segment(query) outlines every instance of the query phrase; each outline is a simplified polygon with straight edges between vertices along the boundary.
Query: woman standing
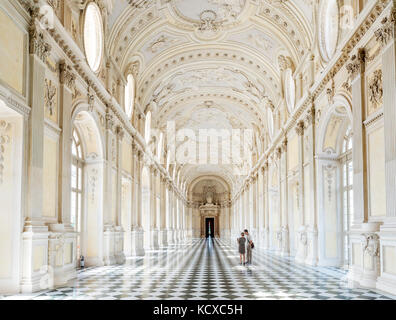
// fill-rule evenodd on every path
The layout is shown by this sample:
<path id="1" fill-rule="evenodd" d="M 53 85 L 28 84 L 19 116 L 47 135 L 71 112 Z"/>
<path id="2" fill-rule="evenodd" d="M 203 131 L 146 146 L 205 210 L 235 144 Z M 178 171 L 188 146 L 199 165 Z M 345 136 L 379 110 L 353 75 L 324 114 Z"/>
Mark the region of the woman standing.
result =
<path id="1" fill-rule="evenodd" d="M 244 234 L 242 231 L 241 236 L 241 237 L 237 239 L 238 245 L 239 245 L 240 263 L 242 266 L 242 262 L 244 266 L 245 264 L 245 255 L 246 249 L 245 251 L 246 241 L 246 237 L 245 239 Z"/>

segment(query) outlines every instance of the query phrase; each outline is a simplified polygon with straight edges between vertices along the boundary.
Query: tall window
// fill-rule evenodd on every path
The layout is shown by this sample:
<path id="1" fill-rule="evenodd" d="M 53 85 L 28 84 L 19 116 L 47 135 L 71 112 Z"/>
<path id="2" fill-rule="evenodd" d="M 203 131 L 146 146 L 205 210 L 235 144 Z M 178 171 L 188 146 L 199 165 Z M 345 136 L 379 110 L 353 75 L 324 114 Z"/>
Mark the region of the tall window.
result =
<path id="1" fill-rule="evenodd" d="M 87 6 L 85 14 L 84 27 L 84 44 L 85 52 L 88 63 L 90 67 L 94 72 L 98 71 L 101 63 L 103 52 L 103 31 L 102 18 L 100 10 L 98 6 L 94 2 L 90 2 Z"/>
<path id="2" fill-rule="evenodd" d="M 134 106 L 135 92 L 135 82 L 134 78 L 132 74 L 129 74 L 127 78 L 127 84 L 125 90 L 125 111 L 129 118 L 132 118 Z"/>
<path id="3" fill-rule="evenodd" d="M 352 133 L 351 129 L 348 129 L 345 136 L 344 136 L 342 153 L 341 160 L 343 170 L 342 171 L 342 178 L 343 216 L 343 229 L 344 251 L 344 265 L 347 266 L 349 265 L 349 258 L 350 254 L 349 249 L 349 238 L 348 233 L 352 224 L 354 210 L 353 203 L 353 172 L 352 149 Z"/>
<path id="4" fill-rule="evenodd" d="M 145 139 L 146 143 L 148 143 L 150 142 L 151 134 L 151 111 L 149 111 L 146 116 L 145 123 Z"/>
<path id="5" fill-rule="evenodd" d="M 71 223 L 74 228 L 76 232 L 80 233 L 81 231 L 82 200 L 83 186 L 83 161 L 81 141 L 78 134 L 76 130 L 73 131 L 72 152 L 71 179 Z M 78 238 L 77 248 L 80 248 L 80 236 Z M 78 256 L 80 255 L 78 251 Z"/>

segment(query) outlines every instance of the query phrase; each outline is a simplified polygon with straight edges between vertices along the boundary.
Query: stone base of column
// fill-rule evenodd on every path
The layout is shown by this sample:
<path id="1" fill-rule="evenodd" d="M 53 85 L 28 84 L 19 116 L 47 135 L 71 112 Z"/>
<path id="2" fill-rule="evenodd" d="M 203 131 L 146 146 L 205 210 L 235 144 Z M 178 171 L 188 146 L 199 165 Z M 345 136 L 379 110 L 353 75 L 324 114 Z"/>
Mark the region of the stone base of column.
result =
<path id="1" fill-rule="evenodd" d="M 379 237 L 380 235 L 380 262 L 381 276 L 377 279 L 376 288 L 383 291 L 396 295 L 396 264 L 389 263 L 389 261 L 392 261 L 392 255 L 396 249 L 396 219 L 388 218 L 380 228 Z"/>
<path id="2" fill-rule="evenodd" d="M 132 230 L 131 235 L 131 252 L 132 256 L 143 256 L 145 255 L 144 244 L 144 232 L 141 228 L 137 228 L 137 229 Z"/>
<path id="3" fill-rule="evenodd" d="M 168 230 L 160 230 L 159 233 L 159 245 L 160 247 L 164 247 L 168 246 Z"/>
<path id="4" fill-rule="evenodd" d="M 289 230 L 287 226 L 283 226 L 285 227 L 282 227 L 282 241 L 281 256 L 286 257 L 290 255 L 289 244 Z"/>
<path id="5" fill-rule="evenodd" d="M 168 229 L 167 233 L 167 237 L 168 245 L 170 244 L 174 244 L 175 242 L 174 234 L 174 230 L 172 229 Z"/>
<path id="6" fill-rule="evenodd" d="M 318 233 L 316 228 L 308 227 L 307 228 L 307 256 L 305 260 L 305 264 L 312 266 L 317 266 L 318 262 Z"/>
<path id="7" fill-rule="evenodd" d="M 109 225 L 110 226 L 105 226 L 104 237 L 104 260 L 103 258 L 104 265 L 108 266 L 116 264 L 115 248 L 116 244 L 116 234 L 115 230 L 113 226 Z"/>
<path id="8" fill-rule="evenodd" d="M 76 248 L 77 238 L 77 234 L 74 232 L 67 232 L 63 224 L 53 224 L 48 227 L 50 231 L 49 236 L 48 271 L 48 287 L 52 289 L 66 284 L 70 280 L 77 277 L 76 266 L 76 256 L 74 250 Z"/>
<path id="9" fill-rule="evenodd" d="M 174 239 L 175 243 L 178 243 L 176 244 L 180 243 L 181 239 L 181 233 L 179 229 L 176 229 L 174 233 Z"/>
<path id="10" fill-rule="evenodd" d="M 304 263 L 307 257 L 307 233 L 306 228 L 305 226 L 301 226 L 298 231 L 297 251 L 296 253 L 295 260 L 298 263 Z"/>
<path id="11" fill-rule="evenodd" d="M 221 232 L 222 236 L 221 238 L 227 241 L 229 241 L 231 233 L 230 230 L 225 229 Z"/>
<path id="12" fill-rule="evenodd" d="M 116 228 L 115 226 L 115 256 L 116 264 L 124 264 L 126 261 L 126 257 L 124 251 L 124 231 L 121 226 L 117 226 Z"/>
<path id="13" fill-rule="evenodd" d="M 380 229 L 380 223 L 365 223 L 360 226 L 352 228 L 350 235 L 350 239 L 352 256 L 351 266 L 347 277 L 348 279 L 348 286 L 353 287 L 360 286 L 368 288 L 376 288 L 378 277 L 380 273 L 380 262 L 379 258 L 380 252 L 380 248 L 378 232 Z"/>
<path id="14" fill-rule="evenodd" d="M 48 268 L 48 254 L 49 244 L 48 246 L 49 231 L 47 226 L 39 225 L 32 226 L 30 222 L 26 222 L 22 236 L 23 249 L 22 252 L 22 263 L 23 267 L 22 272 L 22 277 L 20 287 L 22 293 L 30 293 L 44 290 L 49 288 L 48 280 L 50 276 Z M 41 265 L 37 265 L 39 261 Z"/>
<path id="15" fill-rule="evenodd" d="M 159 230 L 155 229 L 152 229 L 150 232 L 150 249 L 153 250 L 158 250 L 159 248 Z"/>
<path id="16" fill-rule="evenodd" d="M 265 250 L 269 250 L 270 248 L 270 233 L 269 228 L 265 228 L 263 231 L 263 239 L 264 239 L 263 243 L 263 247 Z"/>

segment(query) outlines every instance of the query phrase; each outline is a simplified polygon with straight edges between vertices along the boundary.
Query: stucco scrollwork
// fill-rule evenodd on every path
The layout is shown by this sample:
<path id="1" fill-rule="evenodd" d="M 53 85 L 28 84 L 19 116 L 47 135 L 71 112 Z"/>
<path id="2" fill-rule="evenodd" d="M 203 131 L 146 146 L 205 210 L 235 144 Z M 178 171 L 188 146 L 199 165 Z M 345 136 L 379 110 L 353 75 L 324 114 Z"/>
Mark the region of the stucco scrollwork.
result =
<path id="1" fill-rule="evenodd" d="M 59 64 L 60 79 L 60 83 L 65 85 L 74 92 L 75 88 L 75 80 L 76 78 L 72 71 L 72 68 L 63 61 Z"/>
<path id="2" fill-rule="evenodd" d="M 57 88 L 53 85 L 51 80 L 45 79 L 45 93 L 44 98 L 45 106 L 51 116 L 55 113 L 54 112 L 56 105 Z"/>
<path id="3" fill-rule="evenodd" d="M 370 234 L 363 234 L 364 250 L 364 252 L 371 256 L 372 257 L 379 257 L 379 237 L 377 234 L 373 233 L 368 233 Z"/>
<path id="4" fill-rule="evenodd" d="M 200 17 L 200 22 L 197 26 L 197 29 L 202 32 L 208 32 L 206 31 L 217 33 L 222 26 L 222 22 L 217 19 L 217 13 L 212 10 L 205 10 L 201 12 Z"/>
<path id="5" fill-rule="evenodd" d="M 51 46 L 44 40 L 44 36 L 42 32 L 39 31 L 37 26 L 36 25 L 35 20 L 35 16 L 32 16 L 32 21 L 29 28 L 29 48 L 30 54 L 36 55 L 42 62 L 46 62 L 46 60 L 49 55 L 51 50 Z"/>
<path id="6" fill-rule="evenodd" d="M 5 146 L 10 143 L 11 139 L 9 132 L 11 128 L 11 124 L 3 120 L 0 120 L 0 185 L 3 184 L 3 178 L 5 162 Z"/>
<path id="7" fill-rule="evenodd" d="M 392 10 L 391 14 L 389 17 L 385 17 L 382 21 L 382 27 L 375 31 L 375 35 L 377 42 L 379 42 L 382 47 L 385 47 L 389 42 L 395 36 L 396 18 L 396 9 L 395 6 Z"/>
<path id="8" fill-rule="evenodd" d="M 90 188 L 90 198 L 93 205 L 95 201 L 96 190 L 96 186 L 98 181 L 98 173 L 99 173 L 97 169 L 93 169 L 92 168 L 91 173 L 88 179 Z"/>
<path id="9" fill-rule="evenodd" d="M 370 79 L 368 91 L 369 99 L 371 106 L 375 109 L 382 104 L 383 94 L 383 83 L 382 70 L 377 70 L 373 73 L 373 77 Z"/>

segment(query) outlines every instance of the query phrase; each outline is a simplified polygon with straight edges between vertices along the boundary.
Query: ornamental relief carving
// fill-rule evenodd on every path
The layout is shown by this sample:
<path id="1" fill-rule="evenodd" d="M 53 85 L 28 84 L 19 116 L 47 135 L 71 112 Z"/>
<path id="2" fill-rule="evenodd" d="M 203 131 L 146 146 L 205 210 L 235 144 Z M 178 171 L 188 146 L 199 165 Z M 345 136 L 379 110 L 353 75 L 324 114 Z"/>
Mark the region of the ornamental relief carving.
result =
<path id="1" fill-rule="evenodd" d="M 43 33 L 38 30 L 38 28 L 35 23 L 35 15 L 34 17 L 33 15 L 31 24 L 29 28 L 29 50 L 30 54 L 37 55 L 40 60 L 45 63 L 47 58 L 49 55 L 51 50 L 51 46 L 44 40 L 44 36 Z"/>
<path id="2" fill-rule="evenodd" d="M 98 175 L 99 171 L 96 169 L 92 169 L 91 172 L 90 177 L 89 175 L 88 181 L 90 189 L 90 195 L 91 203 L 94 204 L 95 202 L 96 188 L 98 180 Z"/>
<path id="3" fill-rule="evenodd" d="M 3 183 L 5 164 L 5 157 L 6 145 L 8 145 L 11 141 L 11 132 L 10 134 L 11 128 L 11 124 L 3 120 L 0 120 L 0 185 L 4 184 Z"/>
<path id="4" fill-rule="evenodd" d="M 53 118 L 56 114 L 57 104 L 57 89 L 55 85 L 53 85 L 52 81 L 47 79 L 45 79 L 45 90 L 44 94 L 45 112 L 48 117 L 49 118 L 53 120 L 57 120 Z"/>
<path id="5" fill-rule="evenodd" d="M 395 34 L 396 14 L 396 8 L 393 8 L 392 12 L 390 16 L 383 19 L 381 23 L 382 23 L 382 27 L 377 30 L 374 34 L 375 34 L 376 39 L 381 46 L 384 47 L 388 44 L 390 40 L 394 38 Z"/>
<path id="6" fill-rule="evenodd" d="M 382 70 L 380 69 L 375 71 L 374 71 L 372 75 L 369 77 L 368 84 L 368 92 L 369 104 L 368 109 L 370 114 L 375 111 L 380 107 L 382 106 L 383 102 L 383 81 Z"/>

